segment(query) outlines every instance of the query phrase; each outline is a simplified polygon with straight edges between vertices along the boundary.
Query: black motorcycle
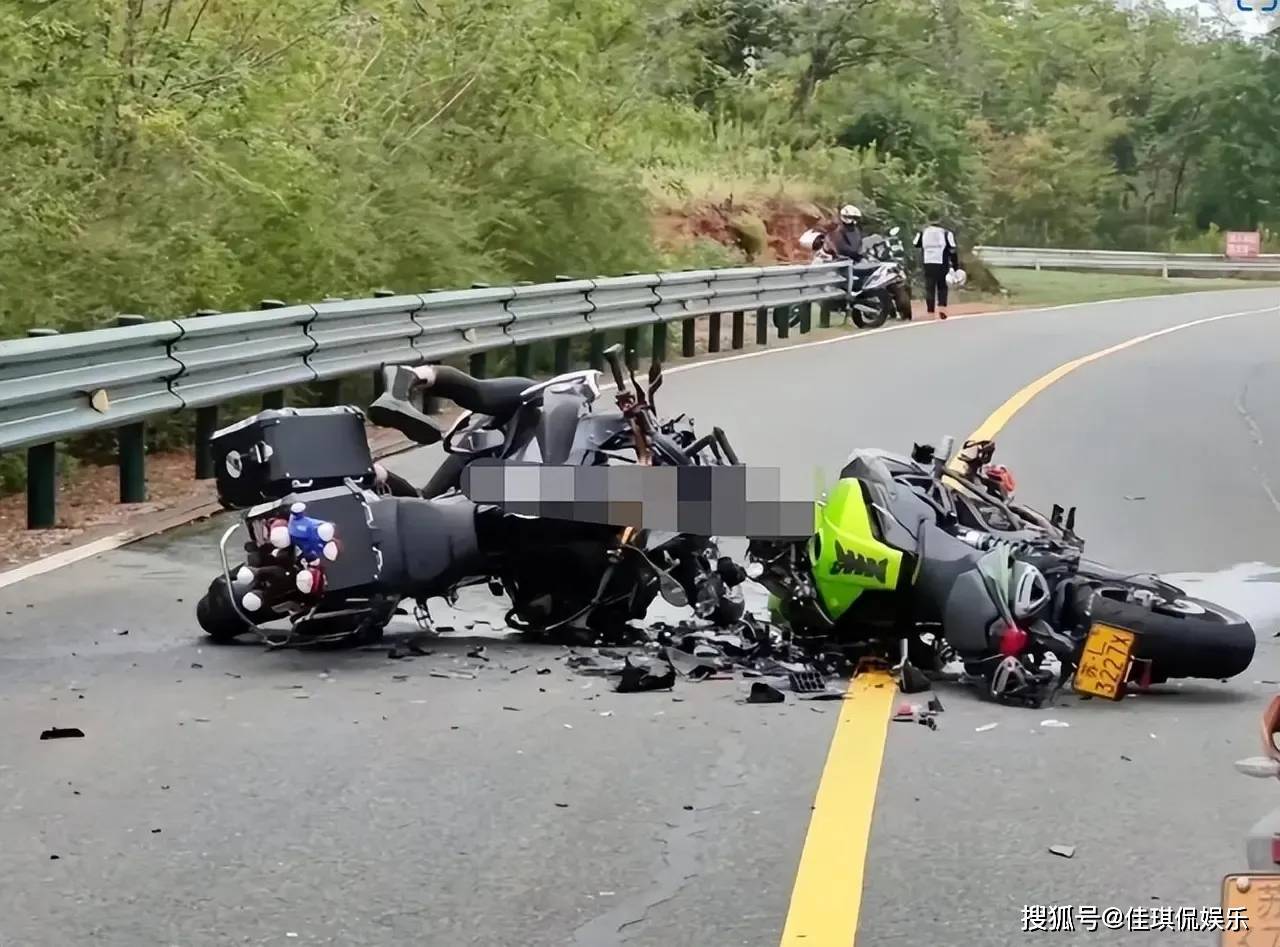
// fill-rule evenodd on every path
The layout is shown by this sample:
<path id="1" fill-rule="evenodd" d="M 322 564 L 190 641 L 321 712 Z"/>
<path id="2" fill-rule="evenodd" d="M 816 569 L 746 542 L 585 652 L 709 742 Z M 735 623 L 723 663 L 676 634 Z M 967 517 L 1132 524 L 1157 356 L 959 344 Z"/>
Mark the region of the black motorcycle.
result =
<path id="1" fill-rule="evenodd" d="M 233 569 L 226 548 L 235 526 L 222 537 L 223 570 L 196 609 L 204 631 L 219 641 L 255 631 L 274 644 L 376 640 L 407 598 L 416 600 L 415 617 L 429 627 L 428 598 L 454 599 L 462 587 L 484 584 L 512 602 L 506 621 L 517 630 L 536 635 L 574 631 L 598 638 L 618 634 L 627 621 L 641 618 L 658 594 L 676 606 L 692 605 L 700 617 L 725 625 L 742 618 L 742 570 L 720 554 L 713 538 L 507 513 L 500 505 L 474 503 L 461 491 L 467 468 L 480 462 L 565 466 L 738 464 L 738 458 L 720 428 L 700 438 L 687 418 L 661 419 L 654 409 L 652 397 L 663 381 L 660 364 L 651 365 L 647 393 L 633 375 L 627 387 L 619 345 L 605 352 L 617 386 L 616 411 L 598 409 L 598 372 L 576 372 L 538 383 L 526 378 L 477 379 L 447 366 L 393 370 L 386 392 L 368 409 L 369 420 L 400 431 L 422 445 L 442 443 L 447 459 L 421 489 L 371 461 L 360 412 L 352 408 L 266 412 L 214 435 L 214 448 L 224 506 L 244 510 L 245 562 Z M 466 410 L 448 429 L 410 401 L 423 389 Z M 285 619 L 290 627 L 280 635 L 262 626 Z"/>

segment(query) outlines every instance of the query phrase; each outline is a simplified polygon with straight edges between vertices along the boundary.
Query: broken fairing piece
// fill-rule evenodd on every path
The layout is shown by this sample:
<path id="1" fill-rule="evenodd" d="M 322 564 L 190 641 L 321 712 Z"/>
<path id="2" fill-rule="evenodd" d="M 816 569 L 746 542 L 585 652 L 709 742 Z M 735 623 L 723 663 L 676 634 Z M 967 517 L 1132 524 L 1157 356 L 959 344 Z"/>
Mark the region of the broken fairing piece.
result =
<path id="1" fill-rule="evenodd" d="M 1076 850 L 1076 846 L 1066 845 L 1053 845 L 1048 848 L 1050 853 L 1066 858 L 1072 858 Z"/>
<path id="2" fill-rule="evenodd" d="M 757 681 L 752 684 L 747 701 L 749 703 L 780 703 L 785 701 L 785 694 L 763 681 Z"/>
<path id="3" fill-rule="evenodd" d="M 820 673 L 810 670 L 788 673 L 788 680 L 792 690 L 797 694 L 820 693 L 827 691 L 826 681 Z"/>
<path id="4" fill-rule="evenodd" d="M 620 693 L 635 693 L 662 690 L 669 690 L 674 687 L 676 676 L 675 668 L 670 663 L 665 663 L 665 671 L 662 666 L 664 662 L 647 662 L 643 664 L 634 664 L 626 658 L 616 690 Z"/>
<path id="5" fill-rule="evenodd" d="M 990 723 L 985 725 L 975 728 L 975 732 L 986 732 L 995 729 L 998 725 L 998 723 Z"/>

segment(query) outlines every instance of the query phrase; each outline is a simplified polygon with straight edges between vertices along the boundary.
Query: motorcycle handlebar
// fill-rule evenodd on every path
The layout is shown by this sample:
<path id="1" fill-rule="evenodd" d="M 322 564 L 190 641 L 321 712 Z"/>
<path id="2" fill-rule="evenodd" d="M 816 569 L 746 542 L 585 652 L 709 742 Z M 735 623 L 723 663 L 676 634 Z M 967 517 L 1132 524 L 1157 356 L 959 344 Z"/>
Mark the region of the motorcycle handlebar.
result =
<path id="1" fill-rule="evenodd" d="M 621 343 L 616 343 L 604 351 L 603 354 L 609 365 L 617 388 L 621 393 L 626 390 L 621 354 L 623 347 Z"/>

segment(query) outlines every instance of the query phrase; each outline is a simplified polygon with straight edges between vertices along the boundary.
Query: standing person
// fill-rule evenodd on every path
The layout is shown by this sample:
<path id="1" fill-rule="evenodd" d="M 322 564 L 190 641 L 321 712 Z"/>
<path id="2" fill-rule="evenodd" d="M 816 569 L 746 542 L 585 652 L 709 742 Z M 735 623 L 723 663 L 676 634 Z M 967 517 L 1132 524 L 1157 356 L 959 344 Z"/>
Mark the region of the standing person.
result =
<path id="1" fill-rule="evenodd" d="M 851 204 L 842 206 L 839 212 L 839 224 L 834 233 L 829 246 L 832 253 L 838 258 L 848 259 L 856 262 L 862 258 L 863 233 L 861 226 L 862 213 L 859 208 Z"/>
<path id="2" fill-rule="evenodd" d="M 946 279 L 948 272 L 958 268 L 958 251 L 954 233 L 936 220 L 916 234 L 912 245 L 921 249 L 924 274 L 925 294 L 927 313 L 935 313 L 935 300 L 938 308 L 938 317 L 943 320 L 947 319 L 948 285 Z"/>

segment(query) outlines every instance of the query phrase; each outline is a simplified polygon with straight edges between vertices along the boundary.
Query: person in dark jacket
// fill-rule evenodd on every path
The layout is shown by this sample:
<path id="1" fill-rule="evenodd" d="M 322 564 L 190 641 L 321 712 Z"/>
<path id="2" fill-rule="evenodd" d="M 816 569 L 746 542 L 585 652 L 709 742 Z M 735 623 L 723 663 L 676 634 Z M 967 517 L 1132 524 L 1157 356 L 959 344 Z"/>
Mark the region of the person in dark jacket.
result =
<path id="1" fill-rule="evenodd" d="M 861 226 L 862 212 L 854 205 L 845 205 L 840 209 L 839 216 L 840 223 L 832 235 L 829 245 L 830 251 L 838 258 L 848 259 L 857 262 L 863 258 L 863 234 Z"/>

